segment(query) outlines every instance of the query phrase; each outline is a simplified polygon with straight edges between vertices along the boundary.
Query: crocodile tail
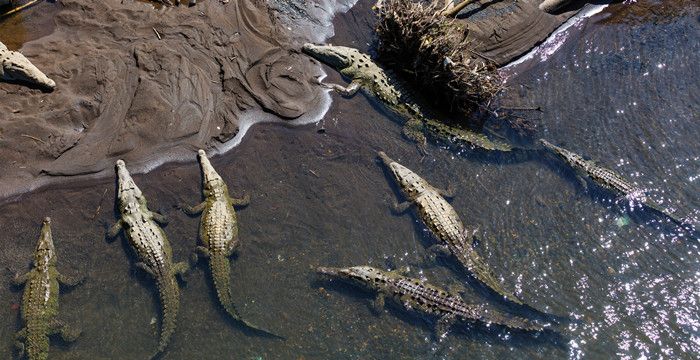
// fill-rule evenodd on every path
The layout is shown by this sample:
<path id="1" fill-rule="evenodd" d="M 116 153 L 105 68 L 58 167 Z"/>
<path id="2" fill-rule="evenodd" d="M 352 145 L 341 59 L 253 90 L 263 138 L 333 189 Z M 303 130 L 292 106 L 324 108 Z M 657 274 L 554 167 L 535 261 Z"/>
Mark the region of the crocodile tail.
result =
<path id="1" fill-rule="evenodd" d="M 234 305 L 230 285 L 230 263 L 228 257 L 223 254 L 211 254 L 210 259 L 210 264 L 214 286 L 220 303 L 228 314 L 236 321 L 241 323 L 247 327 L 256 331 L 261 332 L 274 337 L 283 338 L 283 337 L 265 329 L 250 323 L 242 318 L 242 317 Z"/>
<path id="2" fill-rule="evenodd" d="M 498 312 L 490 312 L 489 316 L 484 319 L 484 321 L 503 326 L 513 329 L 517 329 L 527 331 L 542 331 L 546 329 L 546 327 L 536 322 L 527 319 Z"/>
<path id="3" fill-rule="evenodd" d="M 465 245 L 465 253 L 458 255 L 459 260 L 464 264 L 476 279 L 497 293 L 513 303 L 520 305 L 524 305 L 524 302 L 510 292 L 504 289 L 501 284 L 493 275 L 487 266 L 478 254 L 470 245 Z"/>
<path id="4" fill-rule="evenodd" d="M 165 350 L 176 328 L 179 308 L 179 286 L 174 275 L 164 275 L 163 278 L 158 281 L 158 288 L 162 312 L 162 320 L 160 338 L 157 352 L 150 358 L 152 359 L 158 358 Z"/>

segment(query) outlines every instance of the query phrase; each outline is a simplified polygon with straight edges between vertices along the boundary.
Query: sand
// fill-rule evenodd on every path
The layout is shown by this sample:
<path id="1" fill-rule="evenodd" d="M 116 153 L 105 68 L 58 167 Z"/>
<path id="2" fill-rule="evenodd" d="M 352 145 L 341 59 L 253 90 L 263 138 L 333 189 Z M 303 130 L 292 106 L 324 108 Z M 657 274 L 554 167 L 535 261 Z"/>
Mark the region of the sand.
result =
<path id="1" fill-rule="evenodd" d="M 146 172 L 165 162 L 195 160 L 196 149 L 228 149 L 242 137 L 235 137 L 239 130 L 250 127 L 252 117 L 284 120 L 291 124 L 305 123 L 307 118 L 322 115 L 330 101 L 326 91 L 314 85 L 313 79 L 323 74 L 319 66 L 296 50 L 304 40 L 321 41 L 333 29 L 329 21 L 334 10 L 351 7 L 353 0 L 271 1 L 277 12 L 272 13 L 262 0 L 235 0 L 226 4 L 213 0 L 201 1 L 194 7 L 155 7 L 147 2 L 127 0 L 64 0 L 54 3 L 44 3 L 25 12 L 24 26 L 34 27 L 12 39 L 4 39 L 12 32 L 1 31 L 0 39 L 12 48 L 21 50 L 35 65 L 57 82 L 57 89 L 50 93 L 13 84 L 0 84 L 0 202 L 49 183 L 80 181 L 93 177 L 113 176 L 113 166 L 118 158 L 124 159 L 133 173 Z M 470 16 L 472 33 L 480 51 L 502 65 L 521 55 L 544 40 L 554 29 L 575 13 L 576 7 L 560 15 L 553 16 L 537 10 L 538 0 L 484 2 L 487 6 Z M 357 8 L 367 14 L 370 3 L 363 0 Z"/>
<path id="2" fill-rule="evenodd" d="M 135 172 L 151 169 L 155 163 L 195 156 L 197 148 L 209 148 L 233 138 L 237 133 L 239 116 L 248 111 L 260 111 L 292 120 L 317 107 L 325 91 L 314 85 L 312 79 L 321 74 L 318 67 L 307 58 L 290 49 L 297 48 L 288 42 L 264 4 L 257 0 L 237 0 L 224 5 L 217 1 L 203 1 L 195 7 L 159 8 L 140 2 L 113 0 L 63 0 L 56 15 L 54 33 L 23 45 L 22 52 L 36 65 L 57 82 L 57 89 L 49 93 L 12 84 L 0 84 L 0 184 L 0 199 L 39 186 L 55 177 L 112 175 L 115 160 L 122 157 Z"/>

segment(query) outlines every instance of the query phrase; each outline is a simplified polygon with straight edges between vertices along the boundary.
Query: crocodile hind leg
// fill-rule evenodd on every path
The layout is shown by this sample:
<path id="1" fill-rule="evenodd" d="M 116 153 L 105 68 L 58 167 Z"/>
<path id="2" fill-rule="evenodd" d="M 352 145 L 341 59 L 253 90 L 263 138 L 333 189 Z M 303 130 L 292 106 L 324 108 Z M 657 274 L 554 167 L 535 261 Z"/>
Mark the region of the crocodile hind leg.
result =
<path id="1" fill-rule="evenodd" d="M 20 358 L 24 358 L 25 348 L 25 342 L 27 335 L 27 329 L 26 327 L 18 331 L 15 335 L 15 340 L 14 345 Z"/>
<path id="2" fill-rule="evenodd" d="M 186 277 L 190 270 L 190 267 L 188 263 L 183 261 L 184 262 L 180 262 L 173 264 L 172 270 L 174 275 L 178 276 L 182 281 L 186 281 L 185 277 Z"/>
<path id="3" fill-rule="evenodd" d="M 452 315 L 446 315 L 437 320 L 435 328 L 435 336 L 437 340 L 441 339 L 446 336 L 448 332 L 452 325 L 456 322 L 456 318 Z"/>
<path id="4" fill-rule="evenodd" d="M 50 325 L 49 334 L 47 335 L 58 335 L 63 341 L 68 343 L 73 342 L 81 335 L 82 331 L 78 330 L 79 329 L 74 329 L 63 323 L 59 321 L 55 321 Z"/>
<path id="5" fill-rule="evenodd" d="M 443 244 L 434 244 L 428 248 L 428 260 L 431 262 L 435 262 L 438 257 L 448 257 L 452 255 L 452 253 L 447 245 Z"/>
<path id="6" fill-rule="evenodd" d="M 423 123 L 420 119 L 414 118 L 407 121 L 404 125 L 402 131 L 403 135 L 408 139 L 416 143 L 418 148 L 422 155 L 427 155 L 427 139 L 424 133 Z"/>
<path id="7" fill-rule="evenodd" d="M 385 306 L 385 296 L 383 293 L 379 292 L 375 298 L 371 303 L 371 309 L 376 315 L 380 315 L 382 312 Z"/>
<path id="8" fill-rule="evenodd" d="M 194 249 L 196 250 L 191 254 L 190 259 L 191 263 L 196 265 L 199 261 L 200 256 L 205 258 L 209 258 L 211 254 L 210 255 L 209 249 L 203 246 L 198 246 Z"/>

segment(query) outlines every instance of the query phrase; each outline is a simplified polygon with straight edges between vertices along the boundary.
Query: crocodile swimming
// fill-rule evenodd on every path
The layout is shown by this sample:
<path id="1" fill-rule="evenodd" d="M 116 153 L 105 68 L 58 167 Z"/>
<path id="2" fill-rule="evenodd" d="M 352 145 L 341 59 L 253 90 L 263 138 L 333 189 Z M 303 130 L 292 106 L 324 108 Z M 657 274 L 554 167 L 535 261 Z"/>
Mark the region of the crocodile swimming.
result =
<path id="1" fill-rule="evenodd" d="M 54 81 L 48 77 L 28 60 L 24 55 L 16 51 L 9 50 L 4 44 L 0 42 L 0 79 L 13 82 L 18 82 L 38 87 L 47 90 L 53 90 L 56 85 Z"/>
<path id="2" fill-rule="evenodd" d="M 183 210 L 190 215 L 202 213 L 199 235 L 203 245 L 196 248 L 196 252 L 209 260 L 213 282 L 219 301 L 229 315 L 234 319 L 253 329 L 274 336 L 281 337 L 258 327 L 244 320 L 234 306 L 232 292 L 230 284 L 230 267 L 229 258 L 239 246 L 238 227 L 238 222 L 234 206 L 246 206 L 249 202 L 249 195 L 239 199 L 230 197 L 227 185 L 213 167 L 207 157 L 205 151 L 200 149 L 198 153 L 198 159 L 201 167 L 204 201 L 193 207 L 184 207 Z"/>
<path id="3" fill-rule="evenodd" d="M 373 302 L 373 307 L 377 312 L 384 308 L 386 297 L 407 309 L 425 315 L 437 317 L 435 330 L 437 339 L 445 335 L 452 325 L 458 322 L 480 322 L 498 325 L 513 329 L 529 331 L 543 331 L 546 327 L 530 320 L 498 312 L 480 305 L 466 304 L 459 295 L 450 293 L 419 279 L 407 277 L 396 271 L 384 271 L 368 266 L 354 266 L 356 267 L 340 268 L 320 267 L 316 270 L 322 274 L 341 279 L 377 292 L 377 296 Z"/>
<path id="4" fill-rule="evenodd" d="M 473 237 L 465 227 L 453 207 L 447 202 L 443 196 L 452 197 L 452 191 L 435 188 L 422 178 L 412 171 L 388 157 L 385 153 L 380 151 L 378 155 L 394 176 L 407 200 L 394 206 L 396 213 L 402 213 L 415 205 L 418 215 L 438 240 L 438 244 L 432 246 L 431 250 L 437 253 L 454 256 L 460 264 L 470 272 L 473 277 L 504 298 L 519 305 L 524 305 L 523 301 L 510 292 L 504 289 L 500 282 L 493 275 L 486 264 L 473 247 Z"/>
<path id="5" fill-rule="evenodd" d="M 510 145 L 496 140 L 492 140 L 480 133 L 447 125 L 426 116 L 424 111 L 409 97 L 407 91 L 402 91 L 398 81 L 391 77 L 367 55 L 354 48 L 329 45 L 316 45 L 308 43 L 303 45 L 302 50 L 306 54 L 332 67 L 351 80 L 350 86 L 345 87 L 338 84 L 321 84 L 346 96 L 351 96 L 361 90 L 369 96 L 377 99 L 388 109 L 404 121 L 403 128 L 404 137 L 416 142 L 423 151 L 426 143 L 426 135 L 436 141 L 493 151 L 507 152 L 513 150 Z"/>
<path id="6" fill-rule="evenodd" d="M 116 163 L 116 170 L 118 178 L 117 198 L 119 210 L 121 217 L 110 229 L 106 235 L 110 238 L 115 238 L 123 229 L 129 243 L 136 253 L 139 261 L 134 265 L 147 273 L 155 280 L 159 294 L 162 312 L 162 326 L 157 355 L 163 352 L 167 346 L 171 337 L 175 330 L 179 305 L 179 285 L 175 276 L 184 274 L 189 268 L 186 262 L 173 263 L 171 247 L 164 232 L 158 224 L 167 224 L 167 218 L 163 215 L 148 210 L 146 199 L 133 180 L 125 165 L 124 161 L 120 159 Z"/>
<path id="7" fill-rule="evenodd" d="M 25 354 L 29 360 L 47 359 L 49 351 L 49 336 L 57 334 L 66 342 L 72 342 L 80 335 L 80 331 L 73 330 L 57 319 L 59 304 L 59 283 L 69 286 L 74 286 L 80 283 L 80 280 L 70 278 L 58 272 L 56 267 L 57 259 L 51 231 L 51 219 L 47 217 L 44 221 L 34 256 L 33 269 L 22 275 L 15 275 L 13 282 L 16 286 L 25 285 L 21 310 L 21 316 L 25 327 L 16 334 L 16 346 L 22 358 Z"/>
<path id="8" fill-rule="evenodd" d="M 586 160 L 581 156 L 561 147 L 554 145 L 543 139 L 539 139 L 544 148 L 561 158 L 566 164 L 574 170 L 580 182 L 584 188 L 588 187 L 584 178 L 587 178 L 599 186 L 612 192 L 618 196 L 622 196 L 649 209 L 666 217 L 676 224 L 682 226 L 687 224 L 683 219 L 677 217 L 650 199 L 644 190 L 636 186 L 614 171 L 599 165 L 594 161 L 590 160 Z"/>

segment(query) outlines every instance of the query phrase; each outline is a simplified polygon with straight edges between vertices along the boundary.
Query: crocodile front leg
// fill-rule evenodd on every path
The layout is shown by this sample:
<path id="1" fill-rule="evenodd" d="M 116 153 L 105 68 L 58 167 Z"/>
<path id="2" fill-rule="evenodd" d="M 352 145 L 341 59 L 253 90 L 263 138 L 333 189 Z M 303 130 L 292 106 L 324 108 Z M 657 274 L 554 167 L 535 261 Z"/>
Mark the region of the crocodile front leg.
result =
<path id="1" fill-rule="evenodd" d="M 123 229 L 123 222 L 120 218 L 115 224 L 111 226 L 109 230 L 107 231 L 106 236 L 109 239 L 114 239 Z"/>
<path id="2" fill-rule="evenodd" d="M 440 189 L 436 188 L 436 191 L 442 196 L 446 198 L 451 199 L 455 197 L 456 191 L 454 186 L 451 182 L 447 187 L 446 189 Z"/>
<path id="3" fill-rule="evenodd" d="M 205 201 L 195 206 L 180 206 L 181 210 L 187 214 L 188 215 L 193 216 L 199 214 L 205 209 L 207 202 Z"/>
<path id="4" fill-rule="evenodd" d="M 50 325 L 48 336 L 57 335 L 66 343 L 74 342 L 81 334 L 83 332 L 77 329 L 73 329 L 67 325 L 59 321 L 55 321 Z"/>
<path id="5" fill-rule="evenodd" d="M 354 95 L 360 90 L 361 86 L 360 82 L 354 80 L 346 87 L 339 84 L 331 83 L 324 83 L 320 81 L 317 83 L 320 85 L 337 92 L 344 96 L 349 97 Z"/>
<path id="6" fill-rule="evenodd" d="M 399 215 L 404 213 L 412 207 L 413 203 L 414 202 L 408 201 L 407 201 L 400 203 L 399 203 L 395 201 L 392 204 L 391 209 L 393 213 Z"/>
<path id="7" fill-rule="evenodd" d="M 233 206 L 240 207 L 244 207 L 249 205 L 250 203 L 250 196 L 251 195 L 247 194 L 240 198 L 231 198 L 230 201 L 232 205 Z"/>
<path id="8" fill-rule="evenodd" d="M 12 285 L 15 286 L 21 286 L 25 284 L 29 279 L 31 274 L 31 271 L 21 275 L 17 274 L 15 274 L 12 280 Z"/>
<path id="9" fill-rule="evenodd" d="M 161 225 L 165 225 L 168 224 L 169 220 L 167 216 L 157 212 L 151 212 L 151 215 L 154 221 L 155 221 Z"/>

